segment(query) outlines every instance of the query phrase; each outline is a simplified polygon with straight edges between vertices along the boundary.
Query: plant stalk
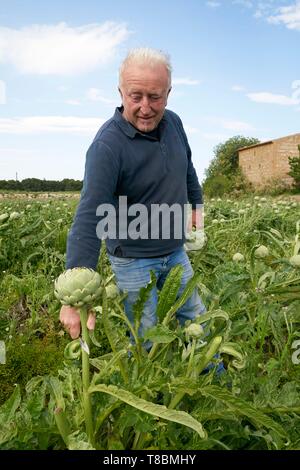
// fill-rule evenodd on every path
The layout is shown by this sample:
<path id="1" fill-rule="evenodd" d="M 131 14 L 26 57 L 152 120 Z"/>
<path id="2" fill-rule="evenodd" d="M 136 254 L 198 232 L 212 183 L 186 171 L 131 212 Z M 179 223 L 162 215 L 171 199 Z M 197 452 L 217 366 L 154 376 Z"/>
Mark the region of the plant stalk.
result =
<path id="1" fill-rule="evenodd" d="M 88 391 L 90 383 L 90 373 L 89 354 L 82 349 L 82 372 L 83 394 L 83 402 L 85 419 L 86 427 L 86 432 L 89 440 L 93 447 L 95 446 L 94 437 L 94 431 L 92 414 L 91 399 L 90 395 Z M 87 321 L 88 315 L 86 306 L 80 307 L 80 315 L 82 336 L 82 340 L 87 344 L 88 348 L 90 347 L 90 340 L 87 327 Z"/>
<path id="2" fill-rule="evenodd" d="M 103 316 L 103 322 L 104 330 L 110 344 L 112 351 L 114 355 L 117 353 L 112 335 L 111 335 L 109 322 L 108 315 L 107 298 L 104 289 L 103 294 L 103 302 L 102 306 Z M 128 384 L 128 377 L 127 372 L 124 367 L 123 363 L 121 359 L 118 359 L 118 363 L 122 377 L 125 383 Z"/>
<path id="3" fill-rule="evenodd" d="M 209 363 L 212 359 L 218 350 L 222 341 L 222 336 L 216 336 L 209 345 L 208 349 L 201 360 L 199 362 L 191 371 L 193 376 L 197 377 Z M 179 392 L 172 399 L 168 408 L 170 409 L 174 409 L 182 399 L 185 395 L 185 392 Z M 188 369 L 192 368 L 191 367 L 191 357 L 190 359 Z"/>

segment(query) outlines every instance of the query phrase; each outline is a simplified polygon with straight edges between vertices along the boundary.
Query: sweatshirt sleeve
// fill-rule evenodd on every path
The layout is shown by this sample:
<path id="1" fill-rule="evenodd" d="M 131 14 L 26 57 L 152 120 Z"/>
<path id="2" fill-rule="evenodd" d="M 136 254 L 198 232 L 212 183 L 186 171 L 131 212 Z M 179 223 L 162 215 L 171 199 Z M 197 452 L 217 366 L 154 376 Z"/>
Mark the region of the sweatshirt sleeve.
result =
<path id="1" fill-rule="evenodd" d="M 97 237 L 96 228 L 100 218 L 96 214 L 97 207 L 101 204 L 107 203 L 114 204 L 114 194 L 116 190 L 119 172 L 119 164 L 118 160 L 107 145 L 100 141 L 94 141 L 87 152 L 86 158 L 84 180 L 79 204 L 75 215 L 74 220 L 68 235 L 67 246 L 66 269 L 77 267 L 87 267 L 95 270 L 97 265 L 101 246 L 101 240 Z"/>
<path id="2" fill-rule="evenodd" d="M 197 205 L 203 205 L 203 197 L 202 190 L 197 177 L 196 171 L 193 165 L 191 155 L 192 155 L 190 147 L 186 138 L 187 149 L 188 157 L 187 183 L 188 198 L 189 202 L 192 206 L 192 209 L 195 209 Z"/>

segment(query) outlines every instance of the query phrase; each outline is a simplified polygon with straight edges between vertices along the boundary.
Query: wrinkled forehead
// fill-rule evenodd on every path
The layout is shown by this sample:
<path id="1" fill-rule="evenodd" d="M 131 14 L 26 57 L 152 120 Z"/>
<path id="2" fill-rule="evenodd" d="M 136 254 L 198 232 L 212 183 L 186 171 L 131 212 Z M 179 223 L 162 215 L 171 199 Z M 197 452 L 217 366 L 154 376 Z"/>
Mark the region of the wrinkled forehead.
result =
<path id="1" fill-rule="evenodd" d="M 127 89 L 130 88 L 140 87 L 154 91 L 158 90 L 163 91 L 168 89 L 169 85 L 169 77 L 168 72 L 166 68 L 163 64 L 148 65 L 136 64 L 130 64 L 123 70 L 121 85 Z"/>

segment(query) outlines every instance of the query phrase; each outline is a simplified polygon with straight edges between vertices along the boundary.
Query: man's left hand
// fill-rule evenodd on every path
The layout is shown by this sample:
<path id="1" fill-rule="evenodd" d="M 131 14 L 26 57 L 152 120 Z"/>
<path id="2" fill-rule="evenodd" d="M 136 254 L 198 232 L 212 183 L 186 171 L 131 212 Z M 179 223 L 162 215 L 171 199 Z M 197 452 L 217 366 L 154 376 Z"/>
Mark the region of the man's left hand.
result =
<path id="1" fill-rule="evenodd" d="M 194 229 L 186 235 L 186 242 L 184 246 L 185 246 L 186 251 L 196 251 L 202 249 L 205 244 L 207 240 L 204 230 L 196 230 Z"/>
<path id="2" fill-rule="evenodd" d="M 204 228 L 204 219 L 203 208 L 199 208 L 195 209 L 192 209 L 192 213 L 190 218 L 189 219 L 188 223 L 187 230 L 188 233 L 192 231 L 193 230 L 203 230 Z"/>
<path id="3" fill-rule="evenodd" d="M 185 247 L 186 251 L 196 251 L 201 249 L 205 245 L 207 238 L 204 232 L 204 225 L 203 208 L 193 209 L 188 225 L 188 230 L 186 236 L 186 240 Z"/>

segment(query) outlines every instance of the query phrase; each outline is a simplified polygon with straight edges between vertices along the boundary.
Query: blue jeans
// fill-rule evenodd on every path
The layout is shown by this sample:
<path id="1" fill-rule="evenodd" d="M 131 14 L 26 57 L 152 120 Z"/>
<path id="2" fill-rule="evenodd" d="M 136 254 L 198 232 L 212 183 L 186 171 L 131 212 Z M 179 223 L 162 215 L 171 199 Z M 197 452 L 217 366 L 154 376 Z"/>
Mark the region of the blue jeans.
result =
<path id="1" fill-rule="evenodd" d="M 157 322 L 157 318 L 156 314 L 158 299 L 158 290 L 161 290 L 168 274 L 174 266 L 181 264 L 184 269 L 181 281 L 181 285 L 177 296 L 180 297 L 187 283 L 193 277 L 193 271 L 188 257 L 183 247 L 166 256 L 153 258 L 122 258 L 113 256 L 108 254 L 111 265 L 116 278 L 116 282 L 118 287 L 122 293 L 127 293 L 124 303 L 125 312 L 132 325 L 134 321 L 133 307 L 139 296 L 139 292 L 141 288 L 146 286 L 150 281 L 150 271 L 152 270 L 156 276 L 157 282 L 156 287 L 153 288 L 148 299 L 145 304 L 138 333 L 142 338 L 146 330 L 154 326 Z M 177 312 L 177 318 L 182 326 L 188 320 L 192 320 L 199 315 L 205 313 L 206 309 L 196 289 L 183 306 Z"/>

